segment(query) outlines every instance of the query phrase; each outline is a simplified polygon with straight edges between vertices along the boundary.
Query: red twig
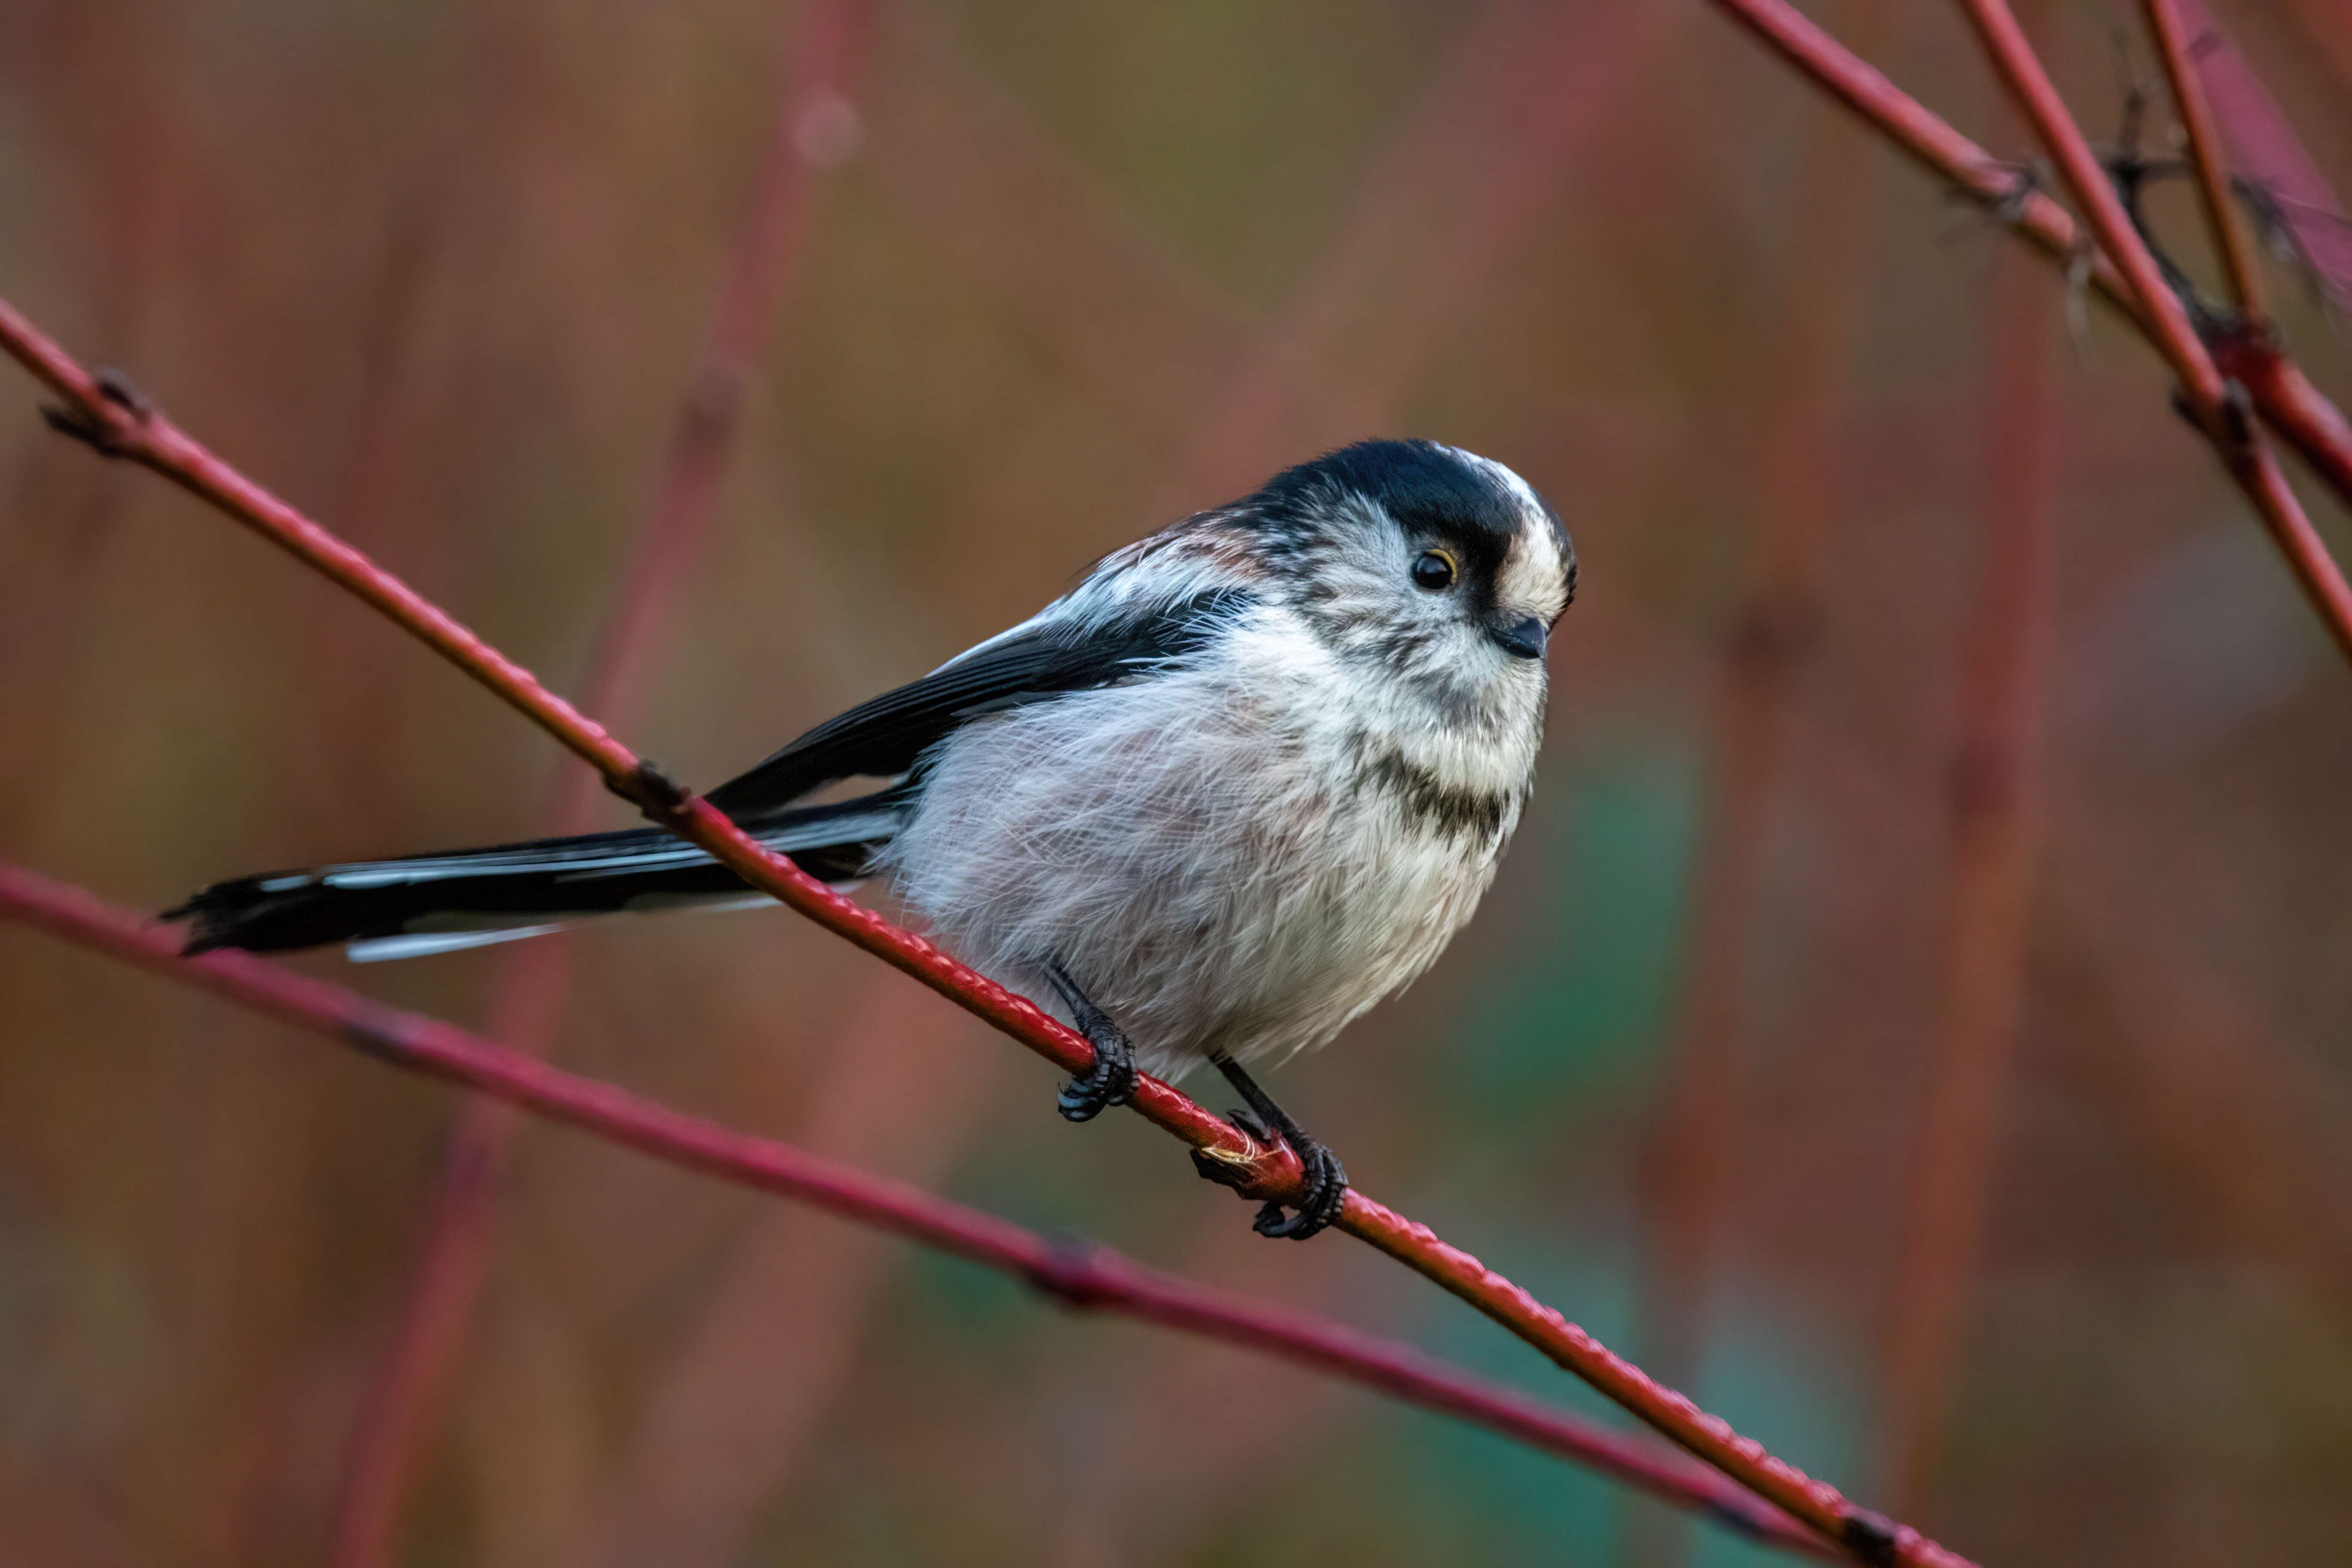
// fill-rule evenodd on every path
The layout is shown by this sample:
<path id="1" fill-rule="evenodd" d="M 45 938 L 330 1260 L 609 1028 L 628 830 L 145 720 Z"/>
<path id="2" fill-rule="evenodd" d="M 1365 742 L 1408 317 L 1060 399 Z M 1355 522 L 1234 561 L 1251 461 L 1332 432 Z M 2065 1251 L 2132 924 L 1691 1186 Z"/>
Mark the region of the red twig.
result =
<path id="1" fill-rule="evenodd" d="M 2175 0 L 2142 0 L 2142 8 L 2157 47 L 2189 144 L 2201 203 L 2245 330 L 2260 333 L 2267 331 L 2268 314 L 2259 261 L 2248 227 L 2232 196 L 2230 172 L 2223 155 L 2214 116 L 2192 58 L 2192 44 Z"/>
<path id="2" fill-rule="evenodd" d="M 2163 283 L 2096 162 L 2000 0 L 1964 0 L 2003 73 L 2088 212 L 2102 248 L 2090 256 L 2093 286 L 2137 325 L 2175 369 L 2190 411 L 2263 521 L 2342 650 L 2352 657 L 2352 591 L 2300 507 L 2266 444 L 2261 441 L 2229 387 L 2240 384 L 2252 406 L 2299 450 L 2347 501 L 2352 501 L 2352 426 L 2288 363 L 2251 344 L 2235 346 L 2226 354 L 2229 380 L 2189 324 L 2185 311 Z M 1921 162 L 2007 219 L 2016 231 L 2053 256 L 2072 262 L 2082 242 L 2076 226 L 2057 203 L 2022 187 L 2020 175 L 1907 96 L 1782 0 L 1715 0 L 1717 5 Z M 2269 359 L 2267 365 L 2243 365 L 2246 356 Z"/>
<path id="3" fill-rule="evenodd" d="M 2275 221 L 2300 258 L 2338 303 L 2352 301 L 2352 225 L 2324 172 L 2302 143 L 2283 111 L 2200 0 L 2175 0 L 2188 30 L 2196 75 L 2235 162 L 2275 206 Z M 2243 384 L 2266 417 L 2338 491 L 2352 495 L 2352 426 L 2281 351 L 2275 331 L 2225 334 L 2212 345 L 2224 374 Z M 2337 16 L 2305 20 L 2314 42 L 2335 55 L 2340 76 L 2352 76 L 2352 47 Z"/>
<path id="4" fill-rule="evenodd" d="M 2143 330 L 2171 367 L 2192 410 L 2217 444 L 2235 445 L 2242 436 L 2225 424 L 2225 386 L 2197 333 L 2184 305 L 2165 280 L 2157 261 L 2135 228 L 2109 177 L 2055 89 L 2005 0 L 1959 0 L 1986 47 L 1996 71 L 2036 132 L 2080 207 L 2095 237 L 2130 289 Z"/>
<path id="5" fill-rule="evenodd" d="M 2051 352 L 2059 329 L 2049 291 L 2027 275 L 2023 258 L 2005 256 L 1991 302 L 1993 351 L 1984 397 L 1988 483 L 1981 501 L 1977 596 L 1971 617 L 1967 688 L 1948 786 L 1951 873 L 1941 1022 L 1928 1079 L 1886 1351 L 1887 1491 L 1906 1510 L 1921 1507 L 1945 1416 L 1998 1148 L 2000 1098 L 2018 1026 L 2039 828 L 2038 765 L 2046 637 L 2047 528 L 2052 503 Z"/>
<path id="6" fill-rule="evenodd" d="M 844 91 L 865 19 L 862 0 L 832 0 L 807 10 L 790 46 L 773 128 L 732 244 L 711 321 L 583 685 L 582 707 L 609 715 L 635 711 L 635 688 L 681 580 L 709 533 L 752 376 L 775 314 L 794 273 L 819 166 L 851 130 Z M 484 1099 L 464 1106 L 438 1165 L 427 1215 L 390 1342 L 362 1399 L 338 1495 L 329 1560 L 339 1568 L 373 1568 L 387 1561 L 417 1452 L 471 1316 L 487 1260 L 497 1187 L 518 1122 L 509 1108 Z M 562 942 L 527 943 L 509 956 L 488 1009 L 493 1034 L 535 1054 L 546 1050 L 569 991 L 576 949 Z M 598 797 L 593 773 L 565 766 L 553 778 L 546 817 L 551 837 L 585 831 Z"/>
<path id="7" fill-rule="evenodd" d="M 0 344 L 68 404 L 51 421 L 102 453 L 144 465 L 217 507 L 377 607 L 597 768 L 614 790 L 636 803 L 652 820 L 703 848 L 745 880 L 931 987 L 1074 1074 L 1092 1065 L 1091 1047 L 1033 1005 L 841 895 L 758 844 L 719 811 L 667 777 L 408 585 L 224 462 L 116 381 L 104 384 L 0 301 Z M 1647 1376 L 1517 1285 L 1354 1189 L 1336 1223 L 1475 1308 L 1666 1436 L 1869 1563 L 1956 1563 L 1963 1561 L 1913 1530 L 1853 1506 L 1829 1484 L 1811 1479 Z M 1300 1164 L 1286 1146 L 1265 1148 L 1161 1080 L 1145 1075 L 1133 1104 L 1139 1113 L 1232 1170 L 1247 1196 L 1291 1201 L 1300 1194 Z"/>
<path id="8" fill-rule="evenodd" d="M 602 1081 L 583 1078 L 436 1020 L 387 1007 L 351 991 L 230 950 L 183 959 L 173 935 L 73 886 L 0 862 L 0 915 L 356 1048 L 389 1065 L 457 1084 L 672 1163 L 804 1203 L 1022 1279 L 1073 1309 L 1115 1312 L 1292 1361 L 1574 1460 L 1782 1547 L 1829 1556 L 1823 1542 L 1795 1521 L 1670 1449 L 1600 1428 L 1503 1387 L 1457 1372 L 1406 1345 L 1186 1281 L 1094 1245 L 1055 1240 L 984 1212 L 668 1108 Z"/>

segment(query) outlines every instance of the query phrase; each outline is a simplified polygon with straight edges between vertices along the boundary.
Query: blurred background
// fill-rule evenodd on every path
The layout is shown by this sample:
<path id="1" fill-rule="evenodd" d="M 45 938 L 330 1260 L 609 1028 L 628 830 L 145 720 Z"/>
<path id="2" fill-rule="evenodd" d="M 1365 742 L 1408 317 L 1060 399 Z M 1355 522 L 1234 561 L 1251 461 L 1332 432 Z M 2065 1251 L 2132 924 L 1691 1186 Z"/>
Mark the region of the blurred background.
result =
<path id="1" fill-rule="evenodd" d="M 0 292 L 695 783 L 716 783 L 805 726 L 1028 614 L 1097 554 L 1331 444 L 1375 432 L 1436 436 L 1506 460 L 1557 501 L 1582 552 L 1537 800 L 1494 895 L 1436 972 L 1274 1086 L 1367 1189 L 1478 1253 L 1783 1455 L 1989 1563 L 2305 1563 L 2352 1552 L 2351 681 L 2233 489 L 2171 411 L 2156 358 L 1703 5 L 1573 0 L 1124 6 L 1093 0 L 13 4 L 0 9 Z M 563 1132 L 467 1112 L 452 1093 L 17 931 L 0 931 L 0 1559 L 28 1564 L 1739 1563 L 1765 1554 L 1499 1440 L 1222 1349 L 1055 1311 L 1004 1281 Z M 12 370 L 0 416 L 0 854 L 148 909 L 239 872 L 534 835 L 568 810 L 624 821 L 546 739 L 349 599 L 163 484 L 46 435 Z M 1175 1268 L 1385 1331 L 1588 1411 L 1603 1405 L 1476 1315 L 1351 1243 L 1272 1247 L 1140 1121 L 1066 1127 L 1035 1059 L 782 910 L 604 926 L 546 942 L 362 970 L 312 955 L 294 966 L 554 1051 L 568 1066 Z M 2337 188 L 2352 177 L 2352 19 L 2317 0 L 2221 14 Z M 2004 157 L 2027 149 L 1952 8 L 1825 0 L 1811 12 Z M 2130 79 L 2159 82 L 2126 4 L 2047 4 L 2028 16 L 2091 134 L 2116 135 Z M 2352 361 L 2308 279 L 2271 274 L 2288 336 L 2323 387 L 2352 394 Z M 2187 191 L 2159 186 L 2151 215 L 2193 273 L 2214 277 Z M 2309 496 L 2341 555 L 2342 508 Z"/>

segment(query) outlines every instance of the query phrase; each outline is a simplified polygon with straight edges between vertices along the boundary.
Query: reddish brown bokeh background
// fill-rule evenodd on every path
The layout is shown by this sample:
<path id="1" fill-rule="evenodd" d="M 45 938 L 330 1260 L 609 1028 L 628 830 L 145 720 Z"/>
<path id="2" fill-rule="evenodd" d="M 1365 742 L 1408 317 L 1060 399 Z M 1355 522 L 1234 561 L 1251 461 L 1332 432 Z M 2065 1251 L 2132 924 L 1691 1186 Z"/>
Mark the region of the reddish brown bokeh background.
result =
<path id="1" fill-rule="evenodd" d="M 1991 1564 L 2329 1562 L 2352 1542 L 2351 680 L 2213 460 L 2169 411 L 2155 357 L 1937 192 L 1704 5 L 1598 1 L 1183 5 L 876 4 L 835 107 L 801 123 L 810 206 L 716 516 L 628 700 L 627 738 L 698 784 L 1032 610 L 1097 552 L 1346 437 L 1432 434 L 1512 463 L 1559 504 L 1583 553 L 1538 802 L 1488 907 L 1433 976 L 1276 1085 L 1370 1189 L 1484 1255 L 1784 1454 Z M 0 9 L 0 292 L 564 689 L 577 690 L 660 464 L 807 18 L 757 4 L 16 5 Z M 1757 1553 L 1491 1439 L 1223 1351 L 1059 1314 L 1006 1284 L 564 1133 L 524 1129 L 500 1187 L 482 1291 L 422 1442 L 391 1562 L 437 1563 L 1706 1562 Z M 453 1097 L 20 932 L 0 931 L 0 1560 L 46 1565 L 316 1563 L 419 1247 Z M 0 854 L 152 908 L 232 872 L 527 835 L 541 822 L 555 748 L 393 629 L 173 491 L 45 435 L 12 373 L 0 411 Z M 1034 1061 L 841 943 L 777 911 L 584 931 L 553 1044 L 569 1065 L 1192 1273 L 1345 1316 L 1592 1408 L 1524 1347 L 1351 1243 L 1274 1247 L 1139 1124 L 1063 1125 Z M 2352 18 L 2316 0 L 2221 12 L 2325 170 L 2352 186 Z M 1813 11 L 2004 155 L 2026 151 L 1955 13 L 1852 0 Z M 2035 33 L 2095 135 L 2118 123 L 2131 6 L 2047 5 Z M 297 960 L 410 1005 L 478 1024 L 510 953 L 366 969 Z M 2316 380 L 2352 393 L 2352 361 L 2310 287 L 2279 269 L 2280 315 Z M 2187 191 L 2160 188 L 2153 213 L 2192 271 L 2213 276 Z M 2341 508 L 2308 496 L 2342 554 Z"/>

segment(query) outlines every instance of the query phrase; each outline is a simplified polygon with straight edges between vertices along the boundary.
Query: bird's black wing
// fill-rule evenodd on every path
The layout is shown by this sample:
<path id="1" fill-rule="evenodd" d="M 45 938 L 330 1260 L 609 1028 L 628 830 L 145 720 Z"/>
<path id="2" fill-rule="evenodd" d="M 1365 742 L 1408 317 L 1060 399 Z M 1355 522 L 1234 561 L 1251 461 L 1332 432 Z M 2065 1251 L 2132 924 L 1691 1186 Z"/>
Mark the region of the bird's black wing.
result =
<path id="1" fill-rule="evenodd" d="M 774 810 L 838 780 L 858 776 L 896 777 L 912 771 L 921 752 L 971 718 L 1070 692 L 1113 685 L 1192 653 L 1250 600 L 1244 591 L 1220 588 L 1139 608 L 1134 616 L 1089 626 L 1050 620 L 1005 635 L 918 680 L 850 709 L 805 733 L 746 773 L 709 792 L 709 802 L 739 821 Z"/>

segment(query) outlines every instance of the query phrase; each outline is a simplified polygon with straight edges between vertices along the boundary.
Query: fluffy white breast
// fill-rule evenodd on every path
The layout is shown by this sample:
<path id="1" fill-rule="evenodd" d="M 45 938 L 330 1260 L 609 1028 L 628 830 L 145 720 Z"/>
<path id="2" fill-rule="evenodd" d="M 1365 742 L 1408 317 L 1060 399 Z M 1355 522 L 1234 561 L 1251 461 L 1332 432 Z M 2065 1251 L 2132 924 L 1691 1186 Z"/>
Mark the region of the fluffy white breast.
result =
<path id="1" fill-rule="evenodd" d="M 1424 970 L 1476 906 L 1526 798 L 1539 713 L 1482 738 L 1445 725 L 1427 704 L 1341 660 L 1286 606 L 1259 604 L 1186 668 L 992 715 L 961 729 L 934 753 L 921 802 L 886 859 L 903 896 L 958 956 L 1033 996 L 1050 996 L 1037 966 L 1056 961 L 1125 1028 L 1154 1070 L 1182 1070 L 1214 1050 L 1243 1058 L 1318 1047 L 1357 1015 Z"/>

